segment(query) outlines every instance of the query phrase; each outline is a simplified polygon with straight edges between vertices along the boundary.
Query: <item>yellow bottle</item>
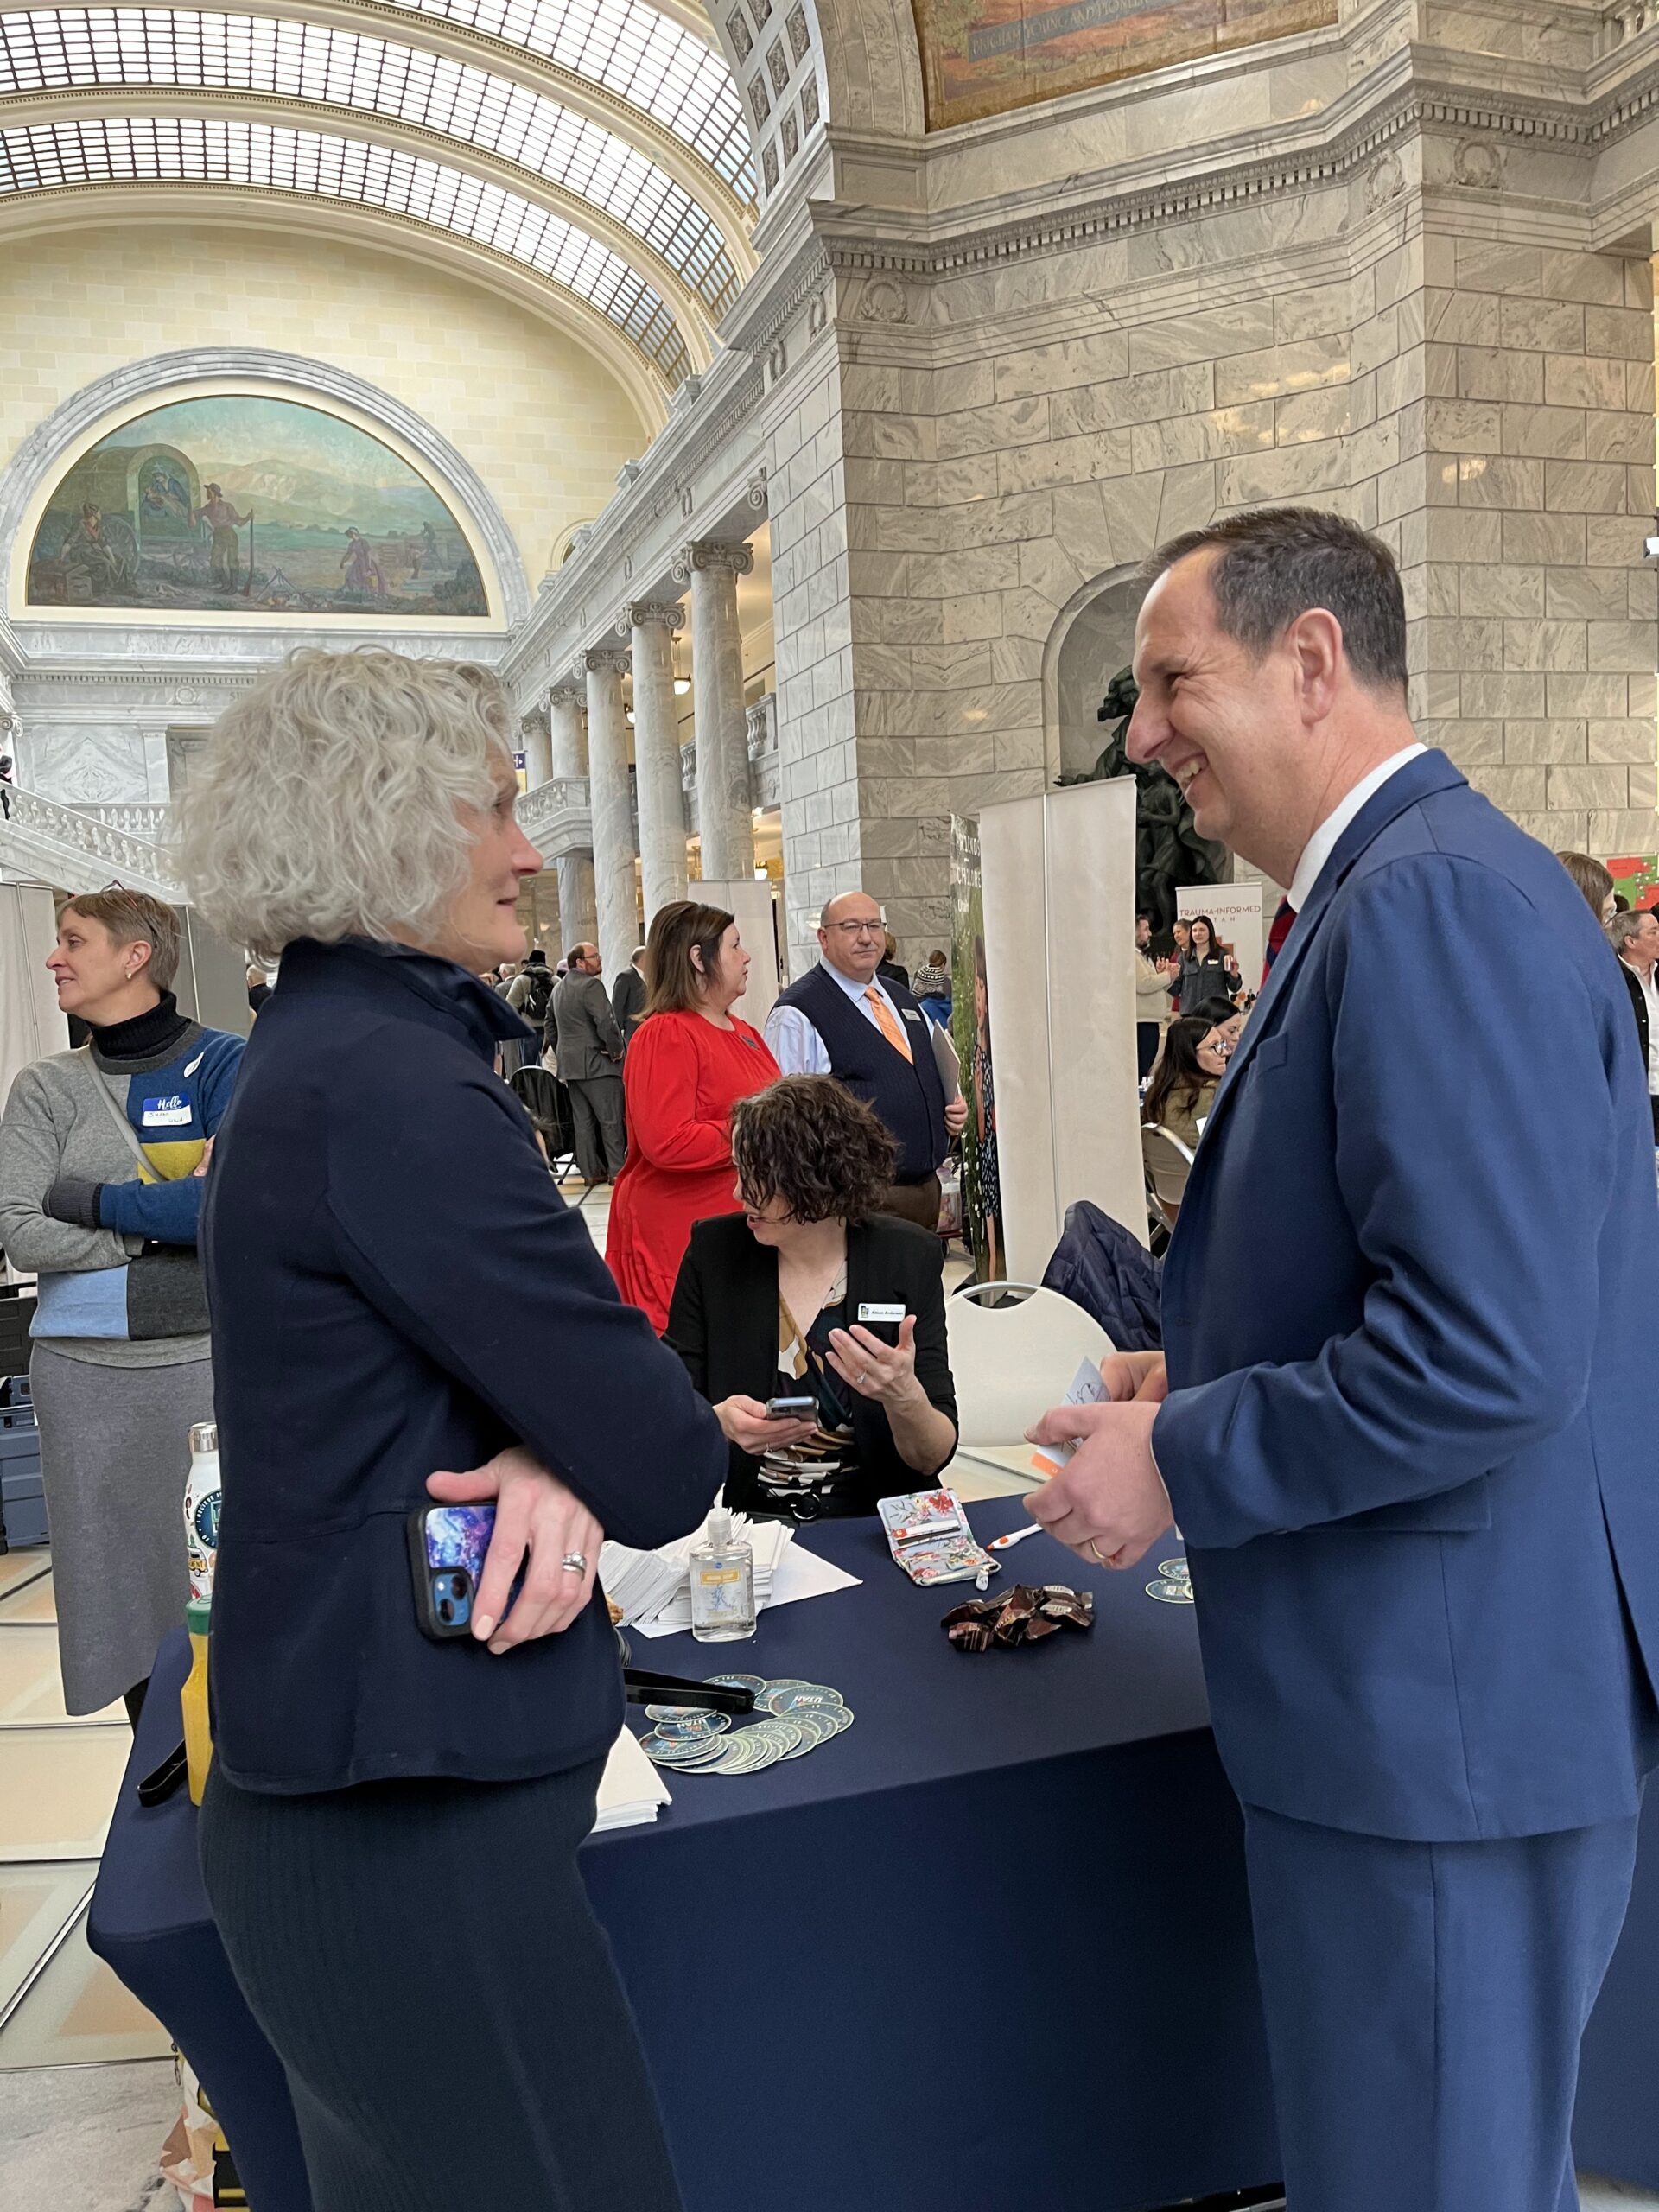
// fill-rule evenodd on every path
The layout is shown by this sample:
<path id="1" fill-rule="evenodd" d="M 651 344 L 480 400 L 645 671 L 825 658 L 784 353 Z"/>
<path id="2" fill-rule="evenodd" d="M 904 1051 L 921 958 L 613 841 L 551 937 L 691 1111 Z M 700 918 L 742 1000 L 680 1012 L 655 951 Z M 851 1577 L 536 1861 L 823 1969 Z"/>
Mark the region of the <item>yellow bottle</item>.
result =
<path id="1" fill-rule="evenodd" d="M 186 1609 L 193 1658 L 192 1669 L 181 1692 L 182 1719 L 187 1755 L 189 1795 L 193 1803 L 200 1806 L 213 1754 L 208 1700 L 208 1650 L 212 1605 L 205 1600 L 191 1600 Z"/>

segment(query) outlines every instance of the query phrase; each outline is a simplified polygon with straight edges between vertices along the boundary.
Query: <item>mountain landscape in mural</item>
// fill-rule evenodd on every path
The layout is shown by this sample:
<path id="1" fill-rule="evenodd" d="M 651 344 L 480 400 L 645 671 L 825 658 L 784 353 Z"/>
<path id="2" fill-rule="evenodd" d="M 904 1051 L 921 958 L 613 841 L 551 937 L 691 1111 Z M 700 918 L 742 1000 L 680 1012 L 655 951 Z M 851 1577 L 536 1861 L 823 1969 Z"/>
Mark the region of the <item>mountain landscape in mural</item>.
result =
<path id="1" fill-rule="evenodd" d="M 995 114 L 1044 99 L 1247 44 L 1304 32 L 1338 22 L 1338 0 L 913 0 L 924 66 L 929 126 L 938 129 Z"/>
<path id="2" fill-rule="evenodd" d="M 57 485 L 31 547 L 27 596 L 30 607 L 117 608 L 166 613 L 310 614 L 428 620 L 489 614 L 488 600 L 475 558 L 449 506 L 408 462 L 365 431 L 317 407 L 257 394 L 184 397 L 151 409 L 107 434 L 76 461 Z"/>

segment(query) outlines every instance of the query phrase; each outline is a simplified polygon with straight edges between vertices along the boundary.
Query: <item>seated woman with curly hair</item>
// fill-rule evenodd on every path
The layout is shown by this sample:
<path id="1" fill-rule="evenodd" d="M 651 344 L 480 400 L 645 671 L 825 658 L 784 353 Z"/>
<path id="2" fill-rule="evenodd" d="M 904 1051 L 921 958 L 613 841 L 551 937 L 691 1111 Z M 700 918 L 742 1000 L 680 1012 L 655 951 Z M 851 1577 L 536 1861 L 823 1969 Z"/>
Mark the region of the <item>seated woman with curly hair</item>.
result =
<path id="1" fill-rule="evenodd" d="M 879 1498 L 926 1484 L 956 1451 L 956 1400 L 948 1357 L 940 1241 L 914 1224 L 873 1211 L 893 1178 L 895 1142 L 874 1111 L 827 1077 L 785 1077 L 733 1107 L 731 1140 L 740 1212 L 696 1223 L 677 1279 L 664 1341 L 680 1355 L 697 1390 L 710 1401 L 731 1447 L 726 1502 L 746 1510 L 806 1519 L 872 1513 Z M 785 1398 L 810 1402 L 798 1418 L 768 1418 L 767 1402 Z"/>

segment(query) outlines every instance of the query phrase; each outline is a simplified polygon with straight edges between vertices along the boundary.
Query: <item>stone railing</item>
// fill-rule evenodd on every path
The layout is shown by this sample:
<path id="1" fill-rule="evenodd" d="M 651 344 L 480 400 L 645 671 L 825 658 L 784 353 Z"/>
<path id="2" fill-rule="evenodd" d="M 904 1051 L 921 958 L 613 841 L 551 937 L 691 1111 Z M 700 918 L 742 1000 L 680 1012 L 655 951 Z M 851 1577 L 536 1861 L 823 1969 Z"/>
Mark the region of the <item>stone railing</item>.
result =
<path id="1" fill-rule="evenodd" d="M 1599 43 L 1602 54 L 1611 53 L 1659 22 L 1659 0 L 1616 0 L 1602 12 Z"/>
<path id="2" fill-rule="evenodd" d="M 164 841 L 168 808 L 167 802 L 74 803 L 74 810 L 119 830 L 158 845 Z"/>
<path id="3" fill-rule="evenodd" d="M 0 858 L 16 874 L 35 874 L 67 891 L 82 892 L 106 887 L 111 881 L 175 900 L 182 895 L 172 875 L 169 856 L 156 842 L 103 820 L 89 810 L 67 805 L 19 787 L 6 787 L 6 811 L 0 814 Z"/>
<path id="4" fill-rule="evenodd" d="M 588 779 L 575 776 L 551 779 L 523 795 L 517 810 L 518 821 L 527 836 L 548 861 L 556 859 L 575 851 L 591 849 L 592 836 Z"/>

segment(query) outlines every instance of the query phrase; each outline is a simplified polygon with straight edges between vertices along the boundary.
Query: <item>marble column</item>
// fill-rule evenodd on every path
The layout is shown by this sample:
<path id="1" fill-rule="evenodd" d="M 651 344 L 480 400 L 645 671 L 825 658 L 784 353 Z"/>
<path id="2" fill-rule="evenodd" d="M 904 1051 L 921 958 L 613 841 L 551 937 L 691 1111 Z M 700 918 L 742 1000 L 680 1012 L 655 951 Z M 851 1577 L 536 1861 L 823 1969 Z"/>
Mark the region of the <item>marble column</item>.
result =
<path id="1" fill-rule="evenodd" d="M 605 975 L 613 976 L 626 965 L 639 940 L 635 881 L 635 860 L 621 685 L 629 657 L 623 649 L 586 652 L 577 668 L 585 677 L 588 708 L 588 771 L 597 914 L 596 930 Z"/>
<path id="2" fill-rule="evenodd" d="M 635 786 L 638 798 L 644 912 L 647 928 L 659 907 L 685 898 L 688 880 L 681 760 L 673 689 L 672 638 L 683 619 L 677 601 L 632 603 L 624 618 L 631 632 L 633 683 Z"/>
<path id="3" fill-rule="evenodd" d="M 591 848 L 559 855 L 556 861 L 562 950 L 579 942 L 596 940 L 598 931 L 593 851 Z M 585 778 L 589 772 L 582 690 L 572 683 L 555 688 L 549 701 L 552 777 L 562 779 Z"/>
<path id="4" fill-rule="evenodd" d="M 538 711 L 524 718 L 521 725 L 521 736 L 524 756 L 525 791 L 533 791 L 550 779 L 554 772 L 552 747 L 546 715 Z"/>
<path id="5" fill-rule="evenodd" d="M 690 585 L 699 825 L 702 876 L 715 882 L 750 878 L 753 860 L 741 649 L 736 594 L 737 577 L 753 569 L 753 554 L 744 543 L 702 542 L 688 546 L 684 558 Z"/>

